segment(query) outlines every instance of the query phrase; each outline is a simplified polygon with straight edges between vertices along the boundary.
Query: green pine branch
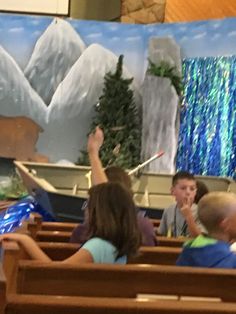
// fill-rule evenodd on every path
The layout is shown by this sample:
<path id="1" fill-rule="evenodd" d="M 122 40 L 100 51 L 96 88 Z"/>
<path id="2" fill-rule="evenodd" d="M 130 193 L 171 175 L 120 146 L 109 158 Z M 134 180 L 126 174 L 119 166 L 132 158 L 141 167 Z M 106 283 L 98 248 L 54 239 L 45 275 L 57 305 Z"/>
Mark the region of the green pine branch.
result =
<path id="1" fill-rule="evenodd" d="M 110 72 L 106 73 L 104 79 L 104 84 L 102 94 L 99 98 L 98 105 L 95 106 L 95 116 L 92 122 L 89 134 L 93 131 L 98 124 L 103 130 L 105 139 L 100 154 L 101 159 L 104 166 L 111 165 L 116 165 L 125 168 L 131 168 L 136 166 L 140 163 L 141 140 L 141 119 L 140 114 L 136 106 L 132 89 L 130 88 L 133 78 L 126 79 L 122 77 L 123 71 L 123 54 L 118 59 L 116 69 L 114 73 Z M 82 151 L 77 163 L 84 165 L 88 165 L 88 156 L 86 152 Z"/>
<path id="2" fill-rule="evenodd" d="M 176 66 L 171 66 L 168 62 L 164 61 L 162 61 L 158 64 L 156 64 L 149 59 L 148 58 L 149 64 L 149 66 L 147 70 L 147 73 L 151 75 L 161 77 L 165 77 L 170 79 L 171 83 L 174 87 L 178 96 L 181 96 L 183 91 L 183 83 L 182 78 L 183 77 L 179 76 Z"/>

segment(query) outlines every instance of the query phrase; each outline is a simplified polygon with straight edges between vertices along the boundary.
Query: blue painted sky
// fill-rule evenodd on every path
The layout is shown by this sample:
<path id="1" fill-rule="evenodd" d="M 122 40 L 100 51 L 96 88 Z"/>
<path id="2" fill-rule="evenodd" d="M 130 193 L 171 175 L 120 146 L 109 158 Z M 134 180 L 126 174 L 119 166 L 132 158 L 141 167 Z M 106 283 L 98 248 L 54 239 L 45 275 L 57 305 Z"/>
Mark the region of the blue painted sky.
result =
<path id="1" fill-rule="evenodd" d="M 96 42 L 111 50 L 117 55 L 124 54 L 125 58 L 124 61 L 130 71 L 137 79 L 141 79 L 143 74 L 146 61 L 148 42 L 149 38 L 154 37 L 163 37 L 170 36 L 174 38 L 181 48 L 182 56 L 186 58 L 193 57 L 208 56 L 232 55 L 236 54 L 236 18 L 228 18 L 228 19 L 204 21 L 188 23 L 163 24 L 139 25 L 77 20 L 69 19 L 67 20 L 78 32 L 80 36 L 87 45 Z M 16 61 L 22 69 L 26 66 L 37 40 L 46 29 L 53 19 L 49 17 L 18 15 L 0 14 L 0 43 Z"/>

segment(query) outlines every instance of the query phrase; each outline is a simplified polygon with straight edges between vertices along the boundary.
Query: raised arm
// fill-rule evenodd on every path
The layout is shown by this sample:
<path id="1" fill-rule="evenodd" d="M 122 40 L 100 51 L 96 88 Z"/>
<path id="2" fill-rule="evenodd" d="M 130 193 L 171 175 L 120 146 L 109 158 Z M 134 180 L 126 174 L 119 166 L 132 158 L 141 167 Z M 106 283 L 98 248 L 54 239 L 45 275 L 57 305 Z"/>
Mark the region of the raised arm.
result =
<path id="1" fill-rule="evenodd" d="M 96 185 L 102 183 L 107 182 L 108 180 L 103 168 L 101 161 L 99 157 L 99 151 L 103 143 L 104 139 L 104 135 L 102 130 L 97 126 L 95 130 L 95 132 L 90 134 L 88 139 L 87 148 L 88 153 L 91 166 L 92 178 L 92 185 Z"/>

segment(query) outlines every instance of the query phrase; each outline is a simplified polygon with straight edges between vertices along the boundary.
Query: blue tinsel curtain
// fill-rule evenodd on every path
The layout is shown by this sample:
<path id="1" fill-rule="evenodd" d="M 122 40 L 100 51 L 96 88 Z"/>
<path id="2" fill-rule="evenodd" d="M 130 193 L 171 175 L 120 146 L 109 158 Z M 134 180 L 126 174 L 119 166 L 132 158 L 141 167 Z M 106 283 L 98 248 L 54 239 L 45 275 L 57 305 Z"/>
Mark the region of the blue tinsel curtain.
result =
<path id="1" fill-rule="evenodd" d="M 187 170 L 195 174 L 223 176 L 228 176 L 236 178 L 236 74 L 236 56 L 230 56 L 228 57 L 211 57 L 205 58 L 185 59 L 183 63 L 184 89 L 184 94 L 180 119 L 180 125 L 179 140 L 177 158 L 177 169 Z"/>

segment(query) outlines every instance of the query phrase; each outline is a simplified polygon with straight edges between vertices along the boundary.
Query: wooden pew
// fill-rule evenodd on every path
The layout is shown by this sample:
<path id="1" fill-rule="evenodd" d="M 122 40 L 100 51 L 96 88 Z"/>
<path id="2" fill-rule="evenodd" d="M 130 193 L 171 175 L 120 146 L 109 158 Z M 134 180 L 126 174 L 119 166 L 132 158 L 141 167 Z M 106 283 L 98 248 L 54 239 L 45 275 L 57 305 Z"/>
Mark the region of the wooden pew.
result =
<path id="1" fill-rule="evenodd" d="M 77 227 L 79 224 L 79 223 L 61 222 L 43 222 L 41 225 L 41 229 L 39 230 L 52 231 L 68 231 L 72 232 L 76 226 Z"/>
<path id="2" fill-rule="evenodd" d="M 166 301 L 160 300 L 151 302 L 147 299 L 142 297 L 139 300 L 123 298 L 112 298 L 72 296 L 60 296 L 60 297 L 53 295 L 40 295 L 8 293 L 7 298 L 6 297 L 6 287 L 4 274 L 0 264 L 0 314 L 37 314 L 42 313 L 47 314 L 51 313 L 70 314 L 76 313 L 85 314 L 92 313 L 96 314 L 107 313 L 119 314 L 128 313 L 141 313 L 145 314 L 158 313 L 182 314 L 183 312 L 191 314 L 199 313 L 196 309 L 202 313 L 210 314 L 211 313 L 217 313 L 221 314 L 226 313 L 235 313 L 235 304 L 225 303 L 215 303 L 203 301 L 193 302 L 174 301 L 170 300 Z M 65 280 L 64 282 L 64 288 L 67 287 Z"/>
<path id="3" fill-rule="evenodd" d="M 6 285 L 7 285 L 6 281 L 6 277 L 3 269 L 0 263 L 0 314 L 4 313 L 4 306 L 6 302 Z"/>
<path id="4" fill-rule="evenodd" d="M 69 232 L 71 233 L 75 227 L 79 225 L 78 223 L 74 223 L 58 222 L 45 222 L 39 223 L 35 222 L 31 222 L 29 223 L 28 224 L 28 229 L 32 235 L 33 237 L 39 231 L 64 231 Z"/>
<path id="5" fill-rule="evenodd" d="M 181 251 L 181 248 L 173 247 L 140 247 L 138 256 L 129 259 L 128 262 L 130 264 L 149 264 L 170 265 L 175 265 L 177 259 Z M 53 260 L 63 260 L 67 258 L 73 254 L 79 249 L 80 245 L 68 243 L 56 243 L 38 242 L 39 245 L 48 256 Z"/>
<path id="6" fill-rule="evenodd" d="M 17 243 L 13 241 L 9 242 L 5 240 L 2 244 L 2 250 L 1 259 L 7 279 L 7 291 L 15 291 L 16 287 L 16 283 L 15 279 L 17 271 L 18 264 L 21 259 L 30 260 L 30 258 L 23 249 L 19 247 Z M 152 263 L 167 264 L 174 265 L 177 258 L 178 252 L 176 252 L 176 248 L 164 248 L 164 251 L 159 248 L 152 248 L 144 247 L 142 254 L 134 259 L 129 261 L 129 263 Z M 45 252 L 50 257 L 54 260 L 62 260 L 70 256 L 78 250 L 79 246 L 78 244 L 58 243 L 49 243 L 44 242 L 38 244 Z"/>
<path id="7" fill-rule="evenodd" d="M 14 241 L 3 241 L 1 244 L 1 248 L 0 263 L 6 279 L 6 288 L 7 292 L 10 291 L 15 291 L 16 287 L 16 282 L 15 280 L 18 267 L 18 263 L 20 259 L 30 260 L 30 258 L 28 254 Z"/>
<path id="8" fill-rule="evenodd" d="M 160 219 L 150 219 L 154 226 L 155 227 L 159 227 L 160 223 Z"/>
<path id="9" fill-rule="evenodd" d="M 109 299 L 105 298 L 95 298 L 64 296 L 59 297 L 55 296 L 35 295 L 11 295 L 8 299 L 6 310 L 6 314 L 52 314 L 56 313 L 63 314 L 138 314 L 181 314 L 185 313 L 190 314 L 235 314 L 235 304 L 231 303 L 224 303 L 184 301 L 171 301 L 163 300 L 148 302 L 133 300 L 129 300 L 122 298 Z"/>
<path id="10" fill-rule="evenodd" d="M 202 301 L 203 296 L 211 297 L 216 296 L 220 297 L 225 301 L 235 301 L 236 296 L 233 289 L 228 289 L 228 285 L 235 286 L 235 271 L 230 270 L 212 269 L 198 269 L 167 266 L 148 266 L 148 271 L 145 270 L 143 266 L 131 265 L 82 265 L 73 269 L 74 267 L 56 262 L 50 264 L 28 261 L 20 261 L 19 270 L 25 274 L 19 275 L 18 280 L 22 284 L 18 289 L 18 293 L 9 293 L 5 302 L 5 297 L 1 298 L 0 309 L 0 314 L 19 314 L 58 313 L 62 314 L 67 313 L 118 313 L 153 313 L 178 314 L 187 313 L 191 314 L 204 313 L 208 314 L 219 313 L 235 313 L 236 308 L 236 304 L 224 303 L 218 303 L 218 299 L 212 299 L 217 303 Z M 117 293 L 127 296 L 132 298 L 137 292 L 152 293 L 161 293 L 160 299 L 164 293 L 191 295 L 201 295 L 200 302 L 192 301 L 162 301 L 143 302 L 144 297 L 140 296 L 139 301 L 116 298 L 112 298 Z M 91 295 L 95 293 L 97 297 L 72 297 L 79 293 Z M 182 272 L 181 277 L 176 276 L 175 267 Z M 72 290 L 73 296 L 60 296 L 64 293 L 67 294 Z M 32 294 L 27 296 L 23 291 L 23 284 L 25 289 Z M 104 295 L 112 295 L 112 297 L 103 299 Z M 46 296 L 45 293 L 50 293 L 50 289 L 54 296 L 50 295 Z M 42 293 L 45 295 L 32 295 L 35 293 Z M 2 311 L 6 302 L 6 311 Z M 159 278 L 155 269 L 159 271 Z M 1 289 L 0 291 L 4 290 L 4 284 Z M 23 280 L 19 278 L 23 275 Z M 225 285 L 223 288 L 222 281 Z M 4 295 L 1 293 L 0 297 Z M 59 294 L 60 298 L 56 295 Z"/>
<path id="11" fill-rule="evenodd" d="M 186 237 L 173 238 L 175 237 L 158 236 L 157 235 L 158 246 L 175 247 L 182 247 L 185 242 L 189 240 L 191 239 Z"/>
<path id="12" fill-rule="evenodd" d="M 71 291 L 77 294 L 103 296 L 107 296 L 112 297 L 118 293 L 119 297 L 133 297 L 138 293 L 177 295 L 186 295 L 206 297 L 218 297 L 225 301 L 235 301 L 236 297 L 233 289 L 228 289 L 228 287 L 235 287 L 236 271 L 232 270 L 214 269 L 206 269 L 182 267 L 173 266 L 127 265 L 83 265 L 76 267 L 55 262 L 48 264 L 31 261 L 19 261 L 19 270 L 18 281 L 22 285 L 20 290 L 18 282 L 17 291 L 23 293 L 40 293 L 40 289 L 45 293 L 50 293 L 50 289 L 52 289 L 51 293 L 60 295 L 64 293 L 71 295 Z M 217 305 L 212 311 L 207 313 L 216 313 Z M 168 312 L 162 313 L 172 313 L 168 308 Z M 46 279 L 46 283 L 41 281 Z"/>
<path id="13" fill-rule="evenodd" d="M 28 229 L 32 237 L 38 241 L 43 241 L 50 242 L 48 241 L 57 242 L 69 242 L 71 235 L 72 230 L 78 225 L 77 223 L 55 222 L 37 222 L 38 217 L 36 215 L 36 222 L 28 224 Z M 183 243 L 189 238 L 171 238 L 163 236 L 157 236 L 158 246 L 159 246 L 182 247 Z M 151 220 L 155 226 L 159 225 L 160 220 L 151 219 Z"/>
<path id="14" fill-rule="evenodd" d="M 64 260 L 72 255 L 77 252 L 81 245 L 79 244 L 69 243 L 51 242 L 38 242 L 39 247 L 53 260 L 58 261 Z"/>
<path id="15" fill-rule="evenodd" d="M 129 259 L 127 263 L 138 264 L 151 264 L 170 265 L 174 265 L 181 251 L 181 248 L 169 247 L 140 247 L 138 256 Z M 38 242 L 39 247 L 53 260 L 63 260 L 67 258 L 73 254 L 79 249 L 80 245 L 76 244 L 68 243 Z M 2 249 L 2 257 L 5 261 L 5 265 L 10 265 L 15 263 L 15 260 L 25 259 L 29 259 L 29 258 L 22 248 L 21 250 L 18 245 L 13 241 L 9 243 L 4 241 Z"/>
<path id="16" fill-rule="evenodd" d="M 41 230 L 35 232 L 29 229 L 33 238 L 37 241 L 42 242 L 69 242 L 71 236 L 71 232 L 69 231 L 61 231 Z M 180 247 L 182 247 L 184 242 L 190 238 L 170 238 L 162 236 L 157 236 L 156 239 L 157 237 L 158 246 Z"/>
<path id="17" fill-rule="evenodd" d="M 69 242 L 71 236 L 71 232 L 69 231 L 55 231 L 41 230 L 36 232 L 34 240 L 41 242 Z"/>
<path id="18" fill-rule="evenodd" d="M 31 222 L 32 228 L 36 228 L 38 232 L 40 230 L 63 231 L 71 231 L 80 223 L 62 222 L 44 222 L 39 214 L 35 214 L 34 212 L 32 219 L 33 217 L 34 222 Z M 152 222 L 154 227 L 158 227 L 160 224 L 160 219 L 150 219 L 151 223 Z"/>
<path id="19" fill-rule="evenodd" d="M 236 285 L 236 270 L 228 269 L 215 269 L 184 267 L 161 265 L 115 265 L 93 264 L 86 264 L 77 266 L 56 262 L 46 263 L 20 260 L 17 275 L 17 292 L 21 294 L 40 294 L 59 295 L 82 296 L 111 297 L 136 298 L 137 295 L 150 294 L 159 295 L 216 298 L 229 302 L 236 302 L 236 296 L 234 288 Z"/>
<path id="20" fill-rule="evenodd" d="M 57 242 L 69 242 L 70 236 L 71 238 L 71 233 L 75 227 L 79 225 L 78 223 L 56 222 L 43 222 L 41 216 L 37 214 L 34 214 L 34 222 L 28 223 L 28 229 L 31 235 L 35 240 L 39 241 L 43 241 L 50 242 L 48 241 Z M 164 236 L 157 236 L 157 241 L 159 246 L 182 247 L 183 243 L 189 238 L 168 238 Z M 158 227 L 160 223 L 160 219 L 150 219 L 155 227 Z"/>
<path id="21" fill-rule="evenodd" d="M 28 226 L 28 230 L 29 228 L 30 232 L 34 233 L 38 231 L 68 231 L 72 232 L 74 228 L 78 226 L 79 224 L 80 223 L 61 222 L 43 222 L 38 215 L 33 217 L 34 221 L 29 223 Z M 150 219 L 154 226 L 154 227 L 158 227 L 160 223 L 160 220 L 158 219 Z"/>
<path id="22" fill-rule="evenodd" d="M 175 265 L 176 262 L 178 257 L 182 250 L 181 248 L 177 247 L 150 247 L 146 247 L 142 246 L 144 247 L 140 247 L 138 256 L 129 259 L 128 262 L 130 264 L 149 264 L 168 265 Z"/>

